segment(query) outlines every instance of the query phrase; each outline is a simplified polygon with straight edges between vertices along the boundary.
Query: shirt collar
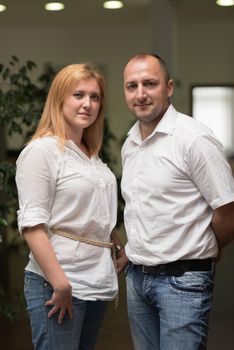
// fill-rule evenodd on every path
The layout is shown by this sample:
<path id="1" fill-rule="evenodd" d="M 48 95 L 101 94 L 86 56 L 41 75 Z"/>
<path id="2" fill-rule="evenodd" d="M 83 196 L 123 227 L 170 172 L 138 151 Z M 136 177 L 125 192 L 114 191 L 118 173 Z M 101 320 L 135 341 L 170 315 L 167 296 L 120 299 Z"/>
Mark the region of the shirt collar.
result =
<path id="1" fill-rule="evenodd" d="M 94 155 L 90 157 L 88 157 L 85 153 L 81 151 L 79 147 L 74 143 L 75 142 L 69 139 L 65 141 L 65 147 L 66 147 L 78 154 L 84 159 L 87 160 L 87 159 L 90 160 L 94 160 L 98 158 L 96 155 Z"/>
<path id="2" fill-rule="evenodd" d="M 173 131 L 177 117 L 177 112 L 175 108 L 171 105 L 170 105 L 167 110 L 163 117 L 153 131 L 146 139 L 146 140 L 153 137 L 156 133 L 163 133 L 171 135 Z M 128 134 L 131 140 L 138 144 L 142 143 L 141 136 L 140 127 L 140 123 L 138 120 L 129 131 Z"/>

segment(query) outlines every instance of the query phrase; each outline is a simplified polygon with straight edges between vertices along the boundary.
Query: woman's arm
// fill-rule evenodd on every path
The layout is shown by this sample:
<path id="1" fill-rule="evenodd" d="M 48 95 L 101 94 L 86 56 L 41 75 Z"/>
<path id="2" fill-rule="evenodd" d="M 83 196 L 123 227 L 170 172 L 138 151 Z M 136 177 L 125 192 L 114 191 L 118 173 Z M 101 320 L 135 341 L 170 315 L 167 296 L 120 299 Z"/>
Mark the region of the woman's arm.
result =
<path id="1" fill-rule="evenodd" d="M 117 233 L 116 229 L 114 229 L 111 234 L 111 239 L 114 244 L 116 253 L 117 271 L 118 275 L 119 274 L 124 270 L 128 263 L 128 257 L 126 256 L 125 249 Z"/>
<path id="2" fill-rule="evenodd" d="M 51 299 L 47 301 L 45 305 L 51 305 L 53 306 L 47 316 L 50 317 L 59 311 L 58 322 L 62 323 L 66 310 L 68 313 L 70 318 L 72 318 L 72 291 L 70 283 L 60 265 L 57 260 L 57 259 L 47 235 L 44 229 L 43 224 L 40 224 L 30 228 L 25 228 L 23 231 L 23 236 L 29 247 L 34 257 L 45 275 L 47 280 L 52 286 L 54 291 Z"/>

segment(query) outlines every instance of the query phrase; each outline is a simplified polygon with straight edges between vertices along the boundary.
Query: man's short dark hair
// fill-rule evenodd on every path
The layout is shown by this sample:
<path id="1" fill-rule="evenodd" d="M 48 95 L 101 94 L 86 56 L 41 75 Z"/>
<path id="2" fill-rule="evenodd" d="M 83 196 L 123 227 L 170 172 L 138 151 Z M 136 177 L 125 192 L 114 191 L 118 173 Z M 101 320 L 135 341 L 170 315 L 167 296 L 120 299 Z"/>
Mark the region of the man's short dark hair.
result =
<path id="1" fill-rule="evenodd" d="M 131 57 L 128 62 L 132 61 L 130 60 L 141 59 L 145 59 L 145 58 L 150 56 L 156 58 L 159 62 L 164 72 L 167 83 L 170 79 L 170 76 L 167 64 L 164 60 L 164 59 L 157 54 L 153 53 L 139 53 L 141 54 L 137 54 Z"/>

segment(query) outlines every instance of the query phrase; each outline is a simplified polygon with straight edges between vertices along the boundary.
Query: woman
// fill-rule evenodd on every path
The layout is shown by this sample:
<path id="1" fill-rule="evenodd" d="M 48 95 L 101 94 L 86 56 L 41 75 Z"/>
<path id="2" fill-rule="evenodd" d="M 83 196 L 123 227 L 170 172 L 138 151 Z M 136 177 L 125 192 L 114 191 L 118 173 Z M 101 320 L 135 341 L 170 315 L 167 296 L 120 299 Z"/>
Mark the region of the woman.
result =
<path id="1" fill-rule="evenodd" d="M 18 227 L 30 249 L 29 262 L 25 270 L 25 295 L 31 324 L 33 344 L 36 350 L 54 349 L 59 350 L 88 350 L 93 349 L 108 302 L 116 297 L 118 290 L 116 270 L 112 260 L 110 234 L 121 255 L 118 271 L 122 271 L 125 264 L 125 252 L 116 234 L 111 233 L 116 223 L 117 200 L 116 179 L 109 169 L 101 160 L 98 155 L 102 143 L 103 123 L 104 85 L 103 77 L 95 66 L 89 63 L 70 65 L 62 69 L 53 80 L 38 127 L 31 141 L 21 153 L 17 161 L 16 180 L 19 198 Z"/>

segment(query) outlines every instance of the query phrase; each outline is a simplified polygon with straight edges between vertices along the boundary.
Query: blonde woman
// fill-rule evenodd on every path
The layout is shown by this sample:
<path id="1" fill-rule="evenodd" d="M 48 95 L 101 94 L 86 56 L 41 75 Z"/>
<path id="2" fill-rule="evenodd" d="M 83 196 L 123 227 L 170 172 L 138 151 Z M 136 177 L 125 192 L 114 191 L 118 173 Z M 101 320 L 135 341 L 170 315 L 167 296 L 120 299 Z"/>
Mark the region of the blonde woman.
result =
<path id="1" fill-rule="evenodd" d="M 117 235 L 112 232 L 116 223 L 117 201 L 116 179 L 111 171 L 101 160 L 98 155 L 102 143 L 103 125 L 104 79 L 96 67 L 90 63 L 67 65 L 56 75 L 52 83 L 38 127 L 31 141 L 21 153 L 17 161 L 16 180 L 19 198 L 18 227 L 30 249 L 29 262 L 25 269 L 25 294 L 31 325 L 33 345 L 36 350 L 54 349 L 59 350 L 89 350 L 94 348 L 96 340 L 108 302 L 116 297 L 118 290 L 117 276 L 111 253 L 113 241 L 119 252 L 118 272 L 123 270 L 126 260 L 125 252 Z"/>

